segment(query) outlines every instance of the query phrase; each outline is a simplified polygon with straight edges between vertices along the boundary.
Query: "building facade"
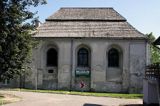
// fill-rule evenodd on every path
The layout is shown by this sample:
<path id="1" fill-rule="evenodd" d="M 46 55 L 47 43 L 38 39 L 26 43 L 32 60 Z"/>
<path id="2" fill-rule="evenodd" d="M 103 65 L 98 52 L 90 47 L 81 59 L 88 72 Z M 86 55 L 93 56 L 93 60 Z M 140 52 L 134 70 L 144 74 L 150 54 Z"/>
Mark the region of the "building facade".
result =
<path id="1" fill-rule="evenodd" d="M 52 89 L 75 90 L 106 92 L 115 92 L 138 93 L 142 92 L 143 79 L 146 65 L 148 60 L 147 51 L 147 42 L 145 36 L 129 24 L 126 19 L 117 12 L 112 8 L 62 8 L 48 18 L 46 20 L 37 30 L 37 34 L 32 37 L 36 38 L 39 42 L 36 48 L 33 49 L 32 70 L 30 75 L 25 78 L 25 88 Z"/>

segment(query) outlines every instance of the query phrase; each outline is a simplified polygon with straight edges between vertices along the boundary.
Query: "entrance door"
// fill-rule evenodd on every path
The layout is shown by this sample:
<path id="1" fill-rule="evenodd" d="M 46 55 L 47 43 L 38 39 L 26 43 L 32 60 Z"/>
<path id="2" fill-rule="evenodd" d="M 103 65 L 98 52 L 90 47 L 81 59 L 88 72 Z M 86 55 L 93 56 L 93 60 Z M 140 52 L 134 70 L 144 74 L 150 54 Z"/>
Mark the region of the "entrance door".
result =
<path id="1" fill-rule="evenodd" d="M 76 69 L 75 76 L 75 80 L 76 90 L 81 91 L 90 91 L 90 79 L 91 81 L 90 76 L 90 69 L 89 68 L 79 67 L 77 68 Z"/>
<path id="2" fill-rule="evenodd" d="M 87 47 L 82 47 L 78 50 L 77 55 L 77 66 L 75 72 L 75 80 L 76 90 L 85 91 L 89 91 L 90 89 L 90 49 Z"/>

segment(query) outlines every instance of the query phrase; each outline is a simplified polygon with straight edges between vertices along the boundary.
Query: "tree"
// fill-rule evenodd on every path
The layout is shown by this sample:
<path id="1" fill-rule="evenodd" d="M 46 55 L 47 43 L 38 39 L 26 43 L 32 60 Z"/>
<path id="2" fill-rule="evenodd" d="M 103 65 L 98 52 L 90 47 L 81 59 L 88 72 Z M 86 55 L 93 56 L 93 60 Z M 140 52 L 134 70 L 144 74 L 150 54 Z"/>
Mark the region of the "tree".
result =
<path id="1" fill-rule="evenodd" d="M 150 42 L 151 46 L 150 44 L 151 58 L 151 63 L 160 63 L 160 48 L 159 50 L 156 46 L 152 45 L 155 40 L 155 38 L 153 34 L 154 33 L 149 33 L 151 34 L 146 34 L 149 42 Z"/>
<path id="2" fill-rule="evenodd" d="M 32 46 L 33 43 L 31 31 L 32 31 L 35 29 L 33 21 L 35 19 L 35 13 L 29 11 L 29 7 L 32 6 L 36 7 L 37 6 L 40 4 L 44 4 L 47 2 L 44 0 L 0 0 L 0 80 L 8 78 L 7 79 L 13 78 L 16 75 L 18 75 L 27 68 L 27 65 L 26 65 L 29 61 L 29 59 L 33 45 Z M 32 21 L 28 21 L 28 20 L 32 20 Z"/>

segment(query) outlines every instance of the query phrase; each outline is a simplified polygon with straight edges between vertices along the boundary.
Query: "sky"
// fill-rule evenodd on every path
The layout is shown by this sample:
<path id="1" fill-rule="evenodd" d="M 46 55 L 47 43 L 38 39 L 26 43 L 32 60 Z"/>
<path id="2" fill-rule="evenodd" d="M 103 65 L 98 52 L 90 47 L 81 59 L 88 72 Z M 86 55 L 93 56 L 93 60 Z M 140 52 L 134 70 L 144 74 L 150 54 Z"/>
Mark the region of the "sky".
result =
<path id="1" fill-rule="evenodd" d="M 45 5 L 39 5 L 38 7 L 34 8 L 32 7 L 30 8 L 32 12 L 38 11 L 37 16 L 39 16 L 39 19 L 42 23 L 46 21 L 44 20 L 62 7 L 112 7 L 117 11 L 124 17 L 126 18 L 129 23 L 137 29 L 144 34 L 147 34 L 153 32 L 153 33 L 157 39 L 158 36 L 160 36 L 160 0 L 47 0 L 47 4 Z"/>

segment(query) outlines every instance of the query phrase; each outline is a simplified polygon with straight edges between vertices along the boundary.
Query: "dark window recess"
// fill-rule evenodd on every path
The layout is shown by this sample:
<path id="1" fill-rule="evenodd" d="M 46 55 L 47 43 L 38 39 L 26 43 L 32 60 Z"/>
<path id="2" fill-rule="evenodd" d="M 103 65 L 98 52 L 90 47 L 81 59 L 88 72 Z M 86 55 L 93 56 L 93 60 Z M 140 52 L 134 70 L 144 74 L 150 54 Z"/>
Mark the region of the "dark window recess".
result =
<path id="1" fill-rule="evenodd" d="M 87 49 L 83 48 L 82 48 L 80 49 L 79 49 L 78 54 L 77 58 L 78 56 L 77 60 L 78 66 L 84 67 L 88 67 L 89 65 L 89 54 Z"/>
<path id="2" fill-rule="evenodd" d="M 54 49 L 52 48 L 48 50 L 47 53 L 47 66 L 56 66 L 57 68 L 58 62 L 58 58 L 57 51 Z"/>
<path id="3" fill-rule="evenodd" d="M 51 70 L 48 70 L 48 73 L 53 73 L 55 71 Z"/>
<path id="4" fill-rule="evenodd" d="M 109 50 L 108 55 L 108 67 L 119 67 L 119 53 L 117 49 L 112 48 L 112 49 Z"/>

